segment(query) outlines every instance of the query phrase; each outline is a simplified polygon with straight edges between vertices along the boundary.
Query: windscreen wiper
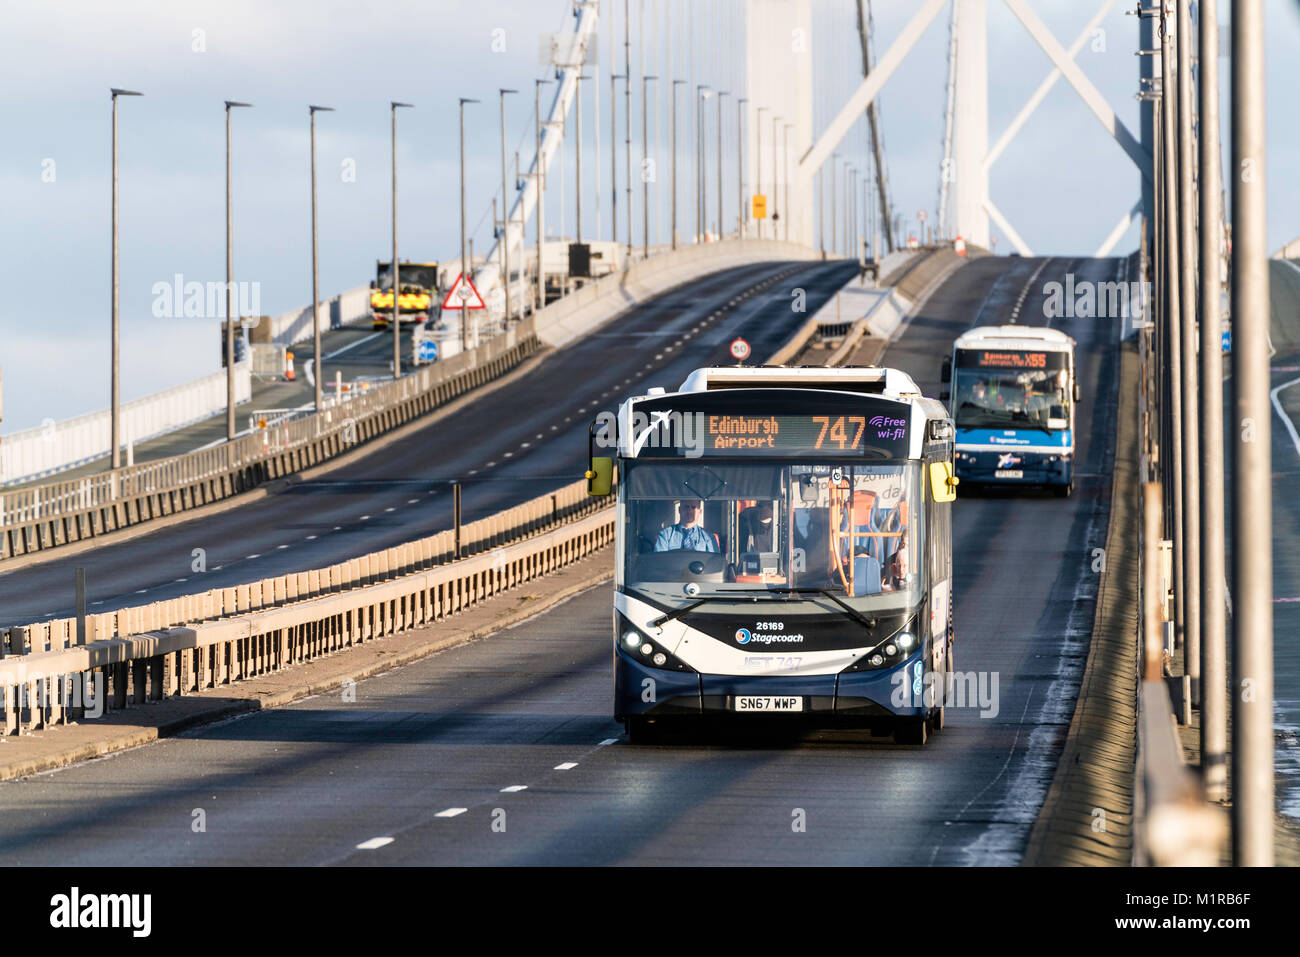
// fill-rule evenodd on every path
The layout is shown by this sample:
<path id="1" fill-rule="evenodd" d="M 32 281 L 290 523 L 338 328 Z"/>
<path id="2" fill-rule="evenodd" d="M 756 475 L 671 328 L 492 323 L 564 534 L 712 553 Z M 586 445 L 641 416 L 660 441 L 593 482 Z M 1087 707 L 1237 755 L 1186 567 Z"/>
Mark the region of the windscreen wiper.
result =
<path id="1" fill-rule="evenodd" d="M 659 627 L 704 604 L 711 599 L 703 598 L 682 606 L 655 619 L 647 623 L 651 627 Z"/>
<path id="2" fill-rule="evenodd" d="M 802 594 L 817 594 L 829 599 L 841 608 L 855 620 L 869 629 L 876 629 L 878 622 L 876 618 L 866 616 L 843 600 L 832 591 L 822 588 L 790 588 L 781 590 L 785 593 Z"/>
<path id="3" fill-rule="evenodd" d="M 741 603 L 748 602 L 769 601 L 773 599 L 763 597 L 765 592 L 756 593 L 738 593 L 734 595 L 713 595 L 698 599 L 648 622 L 649 627 L 658 627 L 667 622 L 673 620 L 690 611 L 710 601 L 725 603 Z"/>

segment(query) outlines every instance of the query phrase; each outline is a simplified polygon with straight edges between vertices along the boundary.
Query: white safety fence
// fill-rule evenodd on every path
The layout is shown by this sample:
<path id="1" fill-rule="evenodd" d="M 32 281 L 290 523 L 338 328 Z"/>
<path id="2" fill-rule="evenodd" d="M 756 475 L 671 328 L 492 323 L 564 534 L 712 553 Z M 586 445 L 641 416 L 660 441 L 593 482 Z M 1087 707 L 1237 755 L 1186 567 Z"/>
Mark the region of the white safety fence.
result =
<path id="1" fill-rule="evenodd" d="M 59 422 L 51 420 L 39 427 L 0 437 L 0 486 L 36 480 L 108 456 L 111 450 L 111 411 L 106 409 Z M 222 370 L 190 382 L 121 405 L 121 439 L 124 447 L 149 440 L 210 417 L 225 409 L 227 398 L 226 372 Z M 235 365 L 236 402 L 247 402 L 251 397 L 250 364 L 245 360 Z"/>

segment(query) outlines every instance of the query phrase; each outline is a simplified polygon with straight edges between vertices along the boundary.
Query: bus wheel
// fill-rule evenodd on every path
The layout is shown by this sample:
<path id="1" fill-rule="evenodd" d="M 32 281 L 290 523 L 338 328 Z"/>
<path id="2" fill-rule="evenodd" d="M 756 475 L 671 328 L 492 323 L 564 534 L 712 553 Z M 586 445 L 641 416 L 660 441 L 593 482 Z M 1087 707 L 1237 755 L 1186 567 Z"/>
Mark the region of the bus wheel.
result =
<path id="1" fill-rule="evenodd" d="M 929 718 L 900 719 L 895 728 L 894 737 L 896 743 L 902 745 L 925 745 L 928 739 Z"/>
<path id="2" fill-rule="evenodd" d="M 628 717 L 625 724 L 625 728 L 631 744 L 648 744 L 657 743 L 659 736 L 657 726 L 645 717 Z"/>

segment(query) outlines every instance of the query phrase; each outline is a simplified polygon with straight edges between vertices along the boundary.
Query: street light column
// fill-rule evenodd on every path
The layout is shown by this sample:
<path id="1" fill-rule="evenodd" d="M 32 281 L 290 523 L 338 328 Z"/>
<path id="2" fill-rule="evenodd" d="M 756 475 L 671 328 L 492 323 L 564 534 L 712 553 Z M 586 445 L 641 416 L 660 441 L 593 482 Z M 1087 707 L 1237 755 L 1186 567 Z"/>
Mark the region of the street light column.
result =
<path id="1" fill-rule="evenodd" d="M 120 366 L 119 266 L 118 227 L 118 122 L 117 99 L 118 95 L 141 96 L 137 92 L 113 88 L 111 92 L 112 106 L 112 125 L 111 148 L 112 153 L 111 212 L 111 429 L 111 460 L 113 469 L 119 468 L 121 463 Z"/>
<path id="2" fill-rule="evenodd" d="M 232 309 L 232 294 L 234 289 L 233 270 L 231 128 L 231 109 L 237 107 L 247 107 L 251 104 L 225 100 L 226 128 L 226 288 L 225 296 L 227 387 L 227 441 L 233 440 L 236 434 L 235 411 L 236 402 L 234 364 L 234 321 L 238 306 Z"/>

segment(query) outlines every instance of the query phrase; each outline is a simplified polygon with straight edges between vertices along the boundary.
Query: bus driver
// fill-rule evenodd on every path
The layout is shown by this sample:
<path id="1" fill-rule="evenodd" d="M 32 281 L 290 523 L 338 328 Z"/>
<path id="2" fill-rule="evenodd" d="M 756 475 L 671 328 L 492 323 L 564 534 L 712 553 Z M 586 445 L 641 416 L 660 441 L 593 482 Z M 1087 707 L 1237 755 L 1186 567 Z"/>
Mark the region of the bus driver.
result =
<path id="1" fill-rule="evenodd" d="M 697 499 L 687 499 L 678 501 L 679 522 L 661 529 L 655 544 L 655 552 L 682 550 L 717 553 L 719 548 L 716 538 L 713 534 L 702 527 L 702 502 Z"/>

